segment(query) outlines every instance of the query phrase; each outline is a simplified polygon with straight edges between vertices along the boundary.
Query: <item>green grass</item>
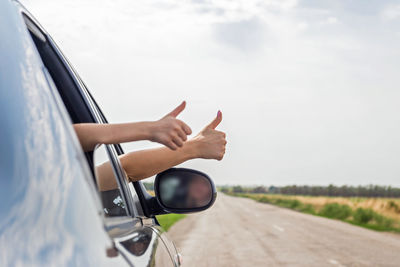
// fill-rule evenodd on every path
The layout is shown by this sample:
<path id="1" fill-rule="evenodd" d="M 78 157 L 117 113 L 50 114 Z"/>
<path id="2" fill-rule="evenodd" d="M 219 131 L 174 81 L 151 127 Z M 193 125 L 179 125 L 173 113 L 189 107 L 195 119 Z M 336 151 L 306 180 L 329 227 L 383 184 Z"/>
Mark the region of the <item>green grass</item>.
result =
<path id="1" fill-rule="evenodd" d="M 335 219 L 344 220 L 348 218 L 352 215 L 352 209 L 347 205 L 335 203 L 330 203 L 325 205 L 324 205 L 319 214 L 322 216 Z"/>
<path id="2" fill-rule="evenodd" d="M 227 193 L 233 196 L 249 198 L 259 202 L 272 204 L 278 206 L 314 215 L 343 221 L 366 228 L 379 231 L 385 231 L 400 232 L 399 222 L 393 219 L 380 214 L 372 209 L 366 208 L 358 208 L 354 210 L 348 205 L 336 203 L 328 203 L 318 209 L 314 206 L 310 204 L 306 204 L 296 199 L 285 198 L 280 196 L 275 195 L 238 193 Z M 391 209 L 393 205 L 395 208 L 399 208 L 392 203 Z"/>
<path id="3" fill-rule="evenodd" d="M 169 231 L 168 230 L 173 224 L 182 219 L 186 217 L 186 215 L 182 214 L 168 214 L 166 215 L 162 215 L 156 216 L 157 219 L 160 224 L 165 231 Z"/>

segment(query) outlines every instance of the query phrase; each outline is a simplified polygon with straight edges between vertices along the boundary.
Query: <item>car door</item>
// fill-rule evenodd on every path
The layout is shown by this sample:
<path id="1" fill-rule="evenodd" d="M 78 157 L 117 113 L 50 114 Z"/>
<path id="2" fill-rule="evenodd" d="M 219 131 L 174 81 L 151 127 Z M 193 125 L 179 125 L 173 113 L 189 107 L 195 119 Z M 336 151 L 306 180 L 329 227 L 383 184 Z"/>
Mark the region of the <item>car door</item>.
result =
<path id="1" fill-rule="evenodd" d="M 159 262 L 158 266 L 170 266 L 164 264 L 168 261 L 169 257 L 175 266 L 179 266 L 182 259 L 173 242 L 159 224 L 155 216 L 149 215 L 150 210 L 152 209 L 151 204 L 154 197 L 148 193 L 141 181 L 124 183 L 129 189 L 129 192 L 133 195 L 130 199 L 133 203 L 137 217 L 141 218 L 143 226 L 151 230 L 159 238 L 158 242 L 161 241 L 161 247 L 158 247 L 157 256 L 154 262 Z M 82 82 L 89 97 L 101 119 L 102 123 L 107 123 L 107 120 L 102 111 L 93 97 L 87 89 L 83 82 Z M 122 148 L 119 144 L 114 146 L 115 152 L 119 155 L 125 154 Z M 119 167 L 122 171 L 123 173 L 122 167 Z M 124 179 L 125 182 L 128 179 Z"/>
<path id="2" fill-rule="evenodd" d="M 144 226 L 142 220 L 146 219 L 138 196 L 134 187 L 130 189 L 124 172 L 119 161 L 118 154 L 124 153 L 119 145 L 104 145 L 99 147 L 94 151 L 86 154 L 86 158 L 93 175 L 95 183 L 97 178 L 96 169 L 97 159 L 104 160 L 109 164 L 118 186 L 113 192 L 103 192 L 96 190 L 102 202 L 103 210 L 101 215 L 107 232 L 118 250 L 133 266 L 172 266 L 176 265 L 171 251 L 167 247 L 158 233 L 152 227 Z M 105 118 L 98 107 L 80 78 L 76 73 L 54 42 L 27 11 L 21 6 L 21 12 L 30 34 L 42 60 L 48 74 L 48 80 L 53 86 L 56 95 L 60 95 L 73 123 L 91 122 L 96 123 L 106 123 Z M 156 223 L 153 218 L 152 226 Z"/>
<path id="3" fill-rule="evenodd" d="M 98 214 L 101 210 L 98 199 L 94 193 L 94 184 L 88 179 L 90 175 L 88 166 L 71 127 L 68 116 L 54 89 L 32 41 L 20 12 L 14 1 L 0 1 L 0 32 L 7 40 L 0 45 L 0 102 L 2 133 L 0 143 L 0 249 L 0 266 L 127 266 L 127 261 L 123 256 L 110 253 L 113 248 L 112 241 L 104 230 L 103 224 Z"/>
<path id="4" fill-rule="evenodd" d="M 120 183 L 121 188 L 124 188 L 125 199 L 131 204 L 131 210 L 130 215 L 133 219 L 134 224 L 126 225 L 126 232 L 123 231 L 119 234 L 115 235 L 115 228 L 119 228 L 119 232 L 123 223 L 123 219 L 120 224 L 113 225 L 116 221 L 115 218 L 106 220 L 107 226 L 111 222 L 111 226 L 108 231 L 113 238 L 119 251 L 136 266 L 178 266 L 175 247 L 167 245 L 172 242 L 167 243 L 164 236 L 156 228 L 156 223 L 155 219 L 146 217 L 144 213 L 135 189 L 132 183 L 128 184 L 128 180 L 118 158 L 117 148 L 122 155 L 123 151 L 119 145 L 107 145 L 107 151 L 114 169 L 119 170 L 115 172 Z M 90 96 L 95 106 L 97 114 L 101 114 L 101 121 L 106 122 L 105 117 L 91 96 Z M 106 193 L 111 193 L 111 201 L 107 200 L 106 203 L 116 203 L 115 199 L 119 198 L 119 195 L 109 191 Z M 94 156 L 96 165 L 96 158 L 99 149 L 96 149 Z M 130 219 L 126 219 L 124 223 L 129 223 Z M 107 205 L 103 200 L 103 206 Z M 123 212 L 120 216 L 124 216 Z"/>

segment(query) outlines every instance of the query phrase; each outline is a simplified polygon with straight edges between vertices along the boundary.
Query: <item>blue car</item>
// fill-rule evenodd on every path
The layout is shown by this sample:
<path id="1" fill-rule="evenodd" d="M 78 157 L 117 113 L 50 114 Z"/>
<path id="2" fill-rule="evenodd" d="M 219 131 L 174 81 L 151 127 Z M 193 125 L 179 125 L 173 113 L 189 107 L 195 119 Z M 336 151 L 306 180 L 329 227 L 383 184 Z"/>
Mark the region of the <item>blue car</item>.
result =
<path id="1" fill-rule="evenodd" d="M 120 145 L 100 145 L 93 152 L 83 153 L 72 126 L 73 123 L 107 123 L 105 116 L 79 76 L 48 34 L 21 4 L 12 0 L 0 0 L 0 174 L 0 266 L 179 266 L 182 260 L 174 245 L 159 225 L 155 217 L 160 214 L 197 212 L 209 208 L 215 201 L 216 191 L 212 180 L 205 174 L 195 170 L 173 168 L 157 175 L 154 186 L 155 196 L 148 193 L 141 182 L 128 182 L 119 160 L 119 155 L 124 153 Z M 97 186 L 97 165 L 104 163 L 111 165 L 118 189 L 101 192 Z M 200 179 L 210 188 L 206 200 L 199 203 L 185 202 L 192 182 Z"/>

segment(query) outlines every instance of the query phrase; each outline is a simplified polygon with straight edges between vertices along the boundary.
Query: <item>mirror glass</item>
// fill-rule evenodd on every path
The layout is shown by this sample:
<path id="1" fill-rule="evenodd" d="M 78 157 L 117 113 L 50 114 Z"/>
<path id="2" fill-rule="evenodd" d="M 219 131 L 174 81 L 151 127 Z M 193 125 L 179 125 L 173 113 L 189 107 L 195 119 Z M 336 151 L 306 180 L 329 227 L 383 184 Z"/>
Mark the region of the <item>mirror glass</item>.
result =
<path id="1" fill-rule="evenodd" d="M 175 209 L 185 209 L 198 208 L 206 206 L 213 200 L 213 189 L 211 182 L 208 177 L 194 171 L 186 170 L 174 170 L 163 173 L 157 177 L 159 180 L 159 199 L 165 207 Z"/>

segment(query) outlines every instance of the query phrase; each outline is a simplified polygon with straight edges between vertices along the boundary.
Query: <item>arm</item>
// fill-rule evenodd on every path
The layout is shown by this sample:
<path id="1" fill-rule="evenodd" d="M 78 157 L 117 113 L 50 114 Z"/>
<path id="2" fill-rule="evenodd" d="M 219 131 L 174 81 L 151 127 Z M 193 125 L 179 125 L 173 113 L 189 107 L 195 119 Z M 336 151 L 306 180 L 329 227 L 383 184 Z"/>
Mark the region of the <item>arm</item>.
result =
<path id="1" fill-rule="evenodd" d="M 150 130 L 155 126 L 150 122 L 138 122 L 136 123 L 110 124 L 82 123 L 80 124 L 74 124 L 74 128 L 82 147 L 84 151 L 91 151 L 95 148 L 97 144 L 111 144 L 127 142 L 132 141 L 144 140 L 149 139 L 150 135 L 152 131 Z"/>
<path id="2" fill-rule="evenodd" d="M 216 118 L 196 136 L 190 140 L 184 143 L 183 147 L 174 151 L 164 147 L 139 151 L 131 152 L 120 157 L 121 164 L 127 175 L 130 181 L 136 181 L 150 177 L 165 170 L 191 159 L 198 158 L 221 160 L 225 153 L 225 148 L 226 144 L 225 133 L 215 130 L 215 127 L 222 121 L 222 115 L 219 111 Z M 110 164 L 106 163 L 99 166 L 97 170 L 100 175 L 98 178 L 99 187 L 100 191 L 111 190 L 117 188 L 117 184 L 114 178 Z"/>
<path id="3" fill-rule="evenodd" d="M 82 147 L 85 152 L 94 150 L 97 144 L 115 144 L 134 141 L 147 140 L 160 143 L 165 145 L 171 149 L 175 150 L 179 147 L 183 147 L 183 142 L 187 140 L 187 135 L 191 134 L 191 129 L 185 123 L 175 118 L 185 108 L 186 102 L 182 102 L 178 107 L 158 121 L 150 122 L 122 123 L 124 124 L 102 124 L 90 123 L 74 124 L 74 128 Z"/>
<path id="4" fill-rule="evenodd" d="M 225 153 L 225 148 L 226 144 L 225 133 L 215 130 L 216 126 L 222 121 L 222 113 L 219 111 L 217 117 L 195 137 L 185 143 L 183 147 L 175 151 L 173 151 L 164 147 L 160 148 L 131 152 L 120 157 L 121 163 L 130 180 L 132 181 L 136 181 L 150 177 L 165 170 L 191 159 L 198 158 L 221 160 Z"/>

